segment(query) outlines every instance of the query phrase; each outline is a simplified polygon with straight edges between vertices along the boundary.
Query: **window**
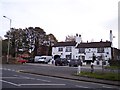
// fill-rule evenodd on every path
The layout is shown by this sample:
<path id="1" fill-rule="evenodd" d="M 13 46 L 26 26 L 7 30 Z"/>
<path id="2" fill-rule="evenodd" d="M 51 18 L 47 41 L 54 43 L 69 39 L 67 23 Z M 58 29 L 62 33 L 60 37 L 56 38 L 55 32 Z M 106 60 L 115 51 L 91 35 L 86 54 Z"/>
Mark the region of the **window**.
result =
<path id="1" fill-rule="evenodd" d="M 108 54 L 109 54 L 109 52 L 105 52 Z"/>
<path id="2" fill-rule="evenodd" d="M 69 60 L 71 59 L 71 55 L 66 55 L 66 59 Z"/>
<path id="3" fill-rule="evenodd" d="M 85 53 L 85 48 L 79 48 L 79 53 Z"/>
<path id="4" fill-rule="evenodd" d="M 66 52 L 71 52 L 71 50 L 72 52 L 71 47 L 66 47 Z"/>
<path id="5" fill-rule="evenodd" d="M 100 53 L 104 53 L 104 48 L 97 48 L 97 52 Z"/>
<path id="6" fill-rule="evenodd" d="M 63 48 L 58 48 L 59 53 L 60 52 L 63 51 Z"/>

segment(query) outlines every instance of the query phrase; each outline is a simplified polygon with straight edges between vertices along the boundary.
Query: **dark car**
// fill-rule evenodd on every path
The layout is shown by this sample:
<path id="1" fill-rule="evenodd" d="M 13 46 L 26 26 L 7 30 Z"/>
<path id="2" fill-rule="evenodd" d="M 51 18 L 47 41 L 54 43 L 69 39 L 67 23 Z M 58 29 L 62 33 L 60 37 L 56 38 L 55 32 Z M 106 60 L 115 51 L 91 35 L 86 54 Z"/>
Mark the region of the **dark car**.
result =
<path id="1" fill-rule="evenodd" d="M 28 61 L 28 63 L 34 63 L 34 58 L 29 58 Z"/>
<path id="2" fill-rule="evenodd" d="M 70 68 L 72 66 L 76 66 L 76 67 L 80 65 L 82 66 L 82 64 L 81 60 L 77 59 L 71 59 L 69 63 Z"/>
<path id="3" fill-rule="evenodd" d="M 56 58 L 55 61 L 55 65 L 58 66 L 63 66 L 68 65 L 68 63 L 67 59 L 61 58 Z"/>
<path id="4" fill-rule="evenodd" d="M 32 57 L 23 57 L 23 59 L 27 60 L 27 63 L 33 63 L 34 62 L 34 58 Z"/>

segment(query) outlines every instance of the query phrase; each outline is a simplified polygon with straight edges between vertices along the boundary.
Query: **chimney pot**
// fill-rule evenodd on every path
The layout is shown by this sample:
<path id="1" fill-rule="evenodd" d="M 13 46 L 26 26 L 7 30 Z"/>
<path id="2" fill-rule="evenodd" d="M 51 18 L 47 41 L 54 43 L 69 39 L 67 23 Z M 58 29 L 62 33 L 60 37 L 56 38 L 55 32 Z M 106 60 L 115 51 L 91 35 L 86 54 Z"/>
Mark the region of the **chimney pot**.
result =
<path id="1" fill-rule="evenodd" d="M 78 34 L 75 35 L 78 36 Z"/>

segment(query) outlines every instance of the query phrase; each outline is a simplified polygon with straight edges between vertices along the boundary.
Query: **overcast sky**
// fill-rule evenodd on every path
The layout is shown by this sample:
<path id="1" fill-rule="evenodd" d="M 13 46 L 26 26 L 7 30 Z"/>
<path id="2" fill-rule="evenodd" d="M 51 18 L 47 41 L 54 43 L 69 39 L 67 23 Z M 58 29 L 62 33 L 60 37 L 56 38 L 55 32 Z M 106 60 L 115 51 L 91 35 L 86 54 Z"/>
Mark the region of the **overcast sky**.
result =
<path id="1" fill-rule="evenodd" d="M 114 46 L 118 48 L 118 1 L 120 0 L 0 0 L 0 9 L 2 13 L 0 13 L 0 21 L 2 21 L 2 23 L 0 27 L 0 36 L 4 36 L 7 30 L 8 32 L 9 28 L 9 20 L 2 17 L 5 16 L 6 16 L 12 19 L 12 27 L 17 28 L 35 27 L 40 27 L 44 29 L 44 30 L 47 34 L 51 33 L 54 34 L 58 41 L 64 41 L 66 36 L 69 35 L 74 35 L 77 33 L 82 35 L 82 39 L 85 43 L 88 39 L 88 41 L 100 41 L 101 39 L 104 41 L 109 40 L 109 31 L 112 30 L 115 37 L 113 43 Z"/>

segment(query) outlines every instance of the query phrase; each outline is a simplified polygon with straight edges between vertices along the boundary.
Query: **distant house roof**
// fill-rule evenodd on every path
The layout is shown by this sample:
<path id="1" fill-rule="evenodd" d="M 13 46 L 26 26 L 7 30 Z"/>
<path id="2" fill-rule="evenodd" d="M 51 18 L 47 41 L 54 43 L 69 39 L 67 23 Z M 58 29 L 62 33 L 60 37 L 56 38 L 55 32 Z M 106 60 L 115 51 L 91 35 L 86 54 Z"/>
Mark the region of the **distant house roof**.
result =
<path id="1" fill-rule="evenodd" d="M 98 48 L 107 47 L 111 47 L 111 42 L 91 42 L 87 43 L 81 43 L 76 47 L 79 48 Z"/>
<path id="2" fill-rule="evenodd" d="M 58 42 L 54 45 L 53 46 L 53 47 L 57 47 L 64 46 L 75 46 L 76 44 L 76 42 Z"/>

